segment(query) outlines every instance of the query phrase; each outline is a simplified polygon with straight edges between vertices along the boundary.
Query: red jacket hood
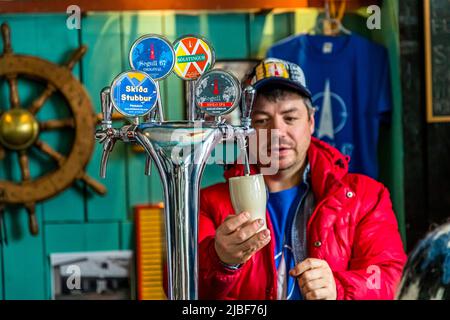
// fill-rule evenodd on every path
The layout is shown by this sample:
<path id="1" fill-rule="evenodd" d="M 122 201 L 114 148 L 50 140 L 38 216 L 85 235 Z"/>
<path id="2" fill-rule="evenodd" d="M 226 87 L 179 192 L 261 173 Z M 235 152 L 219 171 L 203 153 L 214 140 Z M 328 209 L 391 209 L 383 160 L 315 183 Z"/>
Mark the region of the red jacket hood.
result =
<path id="1" fill-rule="evenodd" d="M 351 157 L 345 156 L 336 149 L 328 144 L 316 138 L 312 137 L 310 146 L 308 150 L 308 159 L 310 164 L 312 185 L 314 193 L 320 199 L 332 185 L 343 178 L 348 172 L 348 164 Z M 233 164 L 225 171 L 224 176 L 226 180 L 232 177 L 244 175 L 244 166 L 241 164 Z M 251 165 L 250 168 L 251 174 L 255 174 L 259 173 L 259 168 L 255 165 Z"/>

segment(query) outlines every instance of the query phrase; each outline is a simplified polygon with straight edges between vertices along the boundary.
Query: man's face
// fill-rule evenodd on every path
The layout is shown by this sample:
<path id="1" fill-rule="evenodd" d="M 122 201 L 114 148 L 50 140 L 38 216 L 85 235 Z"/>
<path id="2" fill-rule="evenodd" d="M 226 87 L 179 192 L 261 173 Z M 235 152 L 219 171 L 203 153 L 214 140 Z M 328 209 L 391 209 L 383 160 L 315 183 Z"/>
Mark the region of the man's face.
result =
<path id="1" fill-rule="evenodd" d="M 314 118 L 313 114 L 309 118 L 307 107 L 302 97 L 294 93 L 288 93 L 276 101 L 267 100 L 264 96 L 257 97 L 254 106 L 252 114 L 252 124 L 257 132 L 258 149 L 263 148 L 270 160 L 273 168 L 273 161 L 278 161 L 278 166 L 279 170 L 300 169 L 306 156 L 314 129 Z"/>

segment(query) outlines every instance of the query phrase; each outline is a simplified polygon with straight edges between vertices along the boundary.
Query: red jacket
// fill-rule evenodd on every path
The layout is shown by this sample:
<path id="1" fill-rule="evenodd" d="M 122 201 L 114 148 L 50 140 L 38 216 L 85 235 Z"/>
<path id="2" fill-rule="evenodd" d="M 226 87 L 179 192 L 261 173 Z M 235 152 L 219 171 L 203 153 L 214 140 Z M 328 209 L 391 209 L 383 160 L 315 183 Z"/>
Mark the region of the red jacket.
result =
<path id="1" fill-rule="evenodd" d="M 311 169 L 311 183 L 316 206 L 307 226 L 307 235 L 308 257 L 326 260 L 333 272 L 337 290 L 337 299 L 393 299 L 406 261 L 406 257 L 399 232 L 396 218 L 393 212 L 388 190 L 381 184 L 366 176 L 348 173 L 348 158 L 332 147 L 325 143 L 313 138 L 308 153 L 308 158 Z M 214 247 L 215 230 L 233 210 L 230 199 L 227 182 L 214 185 L 200 191 L 199 246 L 199 299 L 276 299 L 277 295 L 276 271 L 274 259 L 274 240 L 258 252 L 238 270 L 229 270 L 223 267 L 219 260 Z M 236 165 L 225 172 L 225 178 L 243 174 L 243 165 Z M 266 215 L 269 230 L 274 235 L 268 211 Z M 252 167 L 253 174 L 257 172 L 257 167 Z"/>

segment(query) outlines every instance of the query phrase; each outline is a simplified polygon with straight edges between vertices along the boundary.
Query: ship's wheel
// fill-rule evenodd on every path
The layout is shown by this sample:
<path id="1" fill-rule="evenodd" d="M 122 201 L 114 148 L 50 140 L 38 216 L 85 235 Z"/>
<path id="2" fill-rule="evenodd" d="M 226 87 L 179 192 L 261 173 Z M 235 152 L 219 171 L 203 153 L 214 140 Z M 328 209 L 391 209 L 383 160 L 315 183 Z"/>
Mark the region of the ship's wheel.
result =
<path id="1" fill-rule="evenodd" d="M 88 94 L 82 85 L 71 73 L 74 66 L 82 57 L 87 50 L 85 46 L 80 46 L 72 55 L 66 64 L 60 66 L 36 57 L 14 54 L 11 46 L 9 26 L 5 22 L 1 26 L 3 42 L 3 52 L 0 56 L 0 81 L 6 81 L 9 89 L 9 101 L 0 100 L 0 162 L 10 153 L 17 153 L 17 160 L 21 175 L 21 181 L 0 180 L 0 214 L 6 205 L 23 205 L 28 211 L 30 232 L 35 236 L 38 232 L 38 225 L 35 213 L 36 203 L 53 197 L 68 187 L 76 180 L 82 180 L 96 192 L 100 194 L 106 193 L 106 188 L 101 184 L 86 174 L 85 169 L 93 151 L 96 119 Z M 57 106 L 70 109 L 69 118 L 40 121 L 37 115 L 51 96 L 57 93 L 62 96 L 67 106 Z M 42 139 L 42 133 L 50 130 L 58 131 L 58 134 L 64 134 L 64 130 L 73 130 L 73 143 L 68 154 L 62 153 Z M 18 79 L 22 77 L 28 81 L 38 81 L 45 88 L 29 105 L 23 105 L 20 100 Z M 30 153 L 40 153 L 54 162 L 53 169 L 33 178 L 30 173 Z"/>

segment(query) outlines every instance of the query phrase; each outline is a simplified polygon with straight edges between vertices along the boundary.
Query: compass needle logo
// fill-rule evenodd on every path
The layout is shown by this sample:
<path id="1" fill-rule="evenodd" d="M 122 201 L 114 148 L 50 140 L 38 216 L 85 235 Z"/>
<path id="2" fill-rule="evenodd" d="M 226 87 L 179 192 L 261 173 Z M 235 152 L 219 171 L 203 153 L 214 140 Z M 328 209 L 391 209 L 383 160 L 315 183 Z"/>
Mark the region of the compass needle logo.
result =
<path id="1" fill-rule="evenodd" d="M 330 94 L 329 81 L 326 81 L 325 92 L 323 99 L 321 115 L 319 123 L 320 123 L 318 130 L 318 137 L 319 139 L 323 137 L 328 137 L 334 141 L 334 134 L 333 115 L 331 105 L 331 98 Z"/>
<path id="2" fill-rule="evenodd" d="M 344 155 L 352 156 L 354 149 L 354 144 L 349 141 L 342 135 L 338 138 L 337 136 L 345 127 L 349 118 L 347 106 L 343 99 L 331 89 L 330 79 L 326 79 L 325 84 L 324 91 L 315 95 L 312 99 L 313 103 L 317 110 L 316 117 L 316 132 L 315 134 L 318 139 L 324 139 L 330 144 L 338 148 Z"/>
<path id="3" fill-rule="evenodd" d="M 318 94 L 313 97 L 313 102 L 318 112 L 316 133 L 317 132 L 318 139 L 327 138 L 333 141 L 335 140 L 335 135 L 341 131 L 345 127 L 348 116 L 346 104 L 340 96 L 331 91 L 330 80 L 326 79 L 324 91 Z"/>

